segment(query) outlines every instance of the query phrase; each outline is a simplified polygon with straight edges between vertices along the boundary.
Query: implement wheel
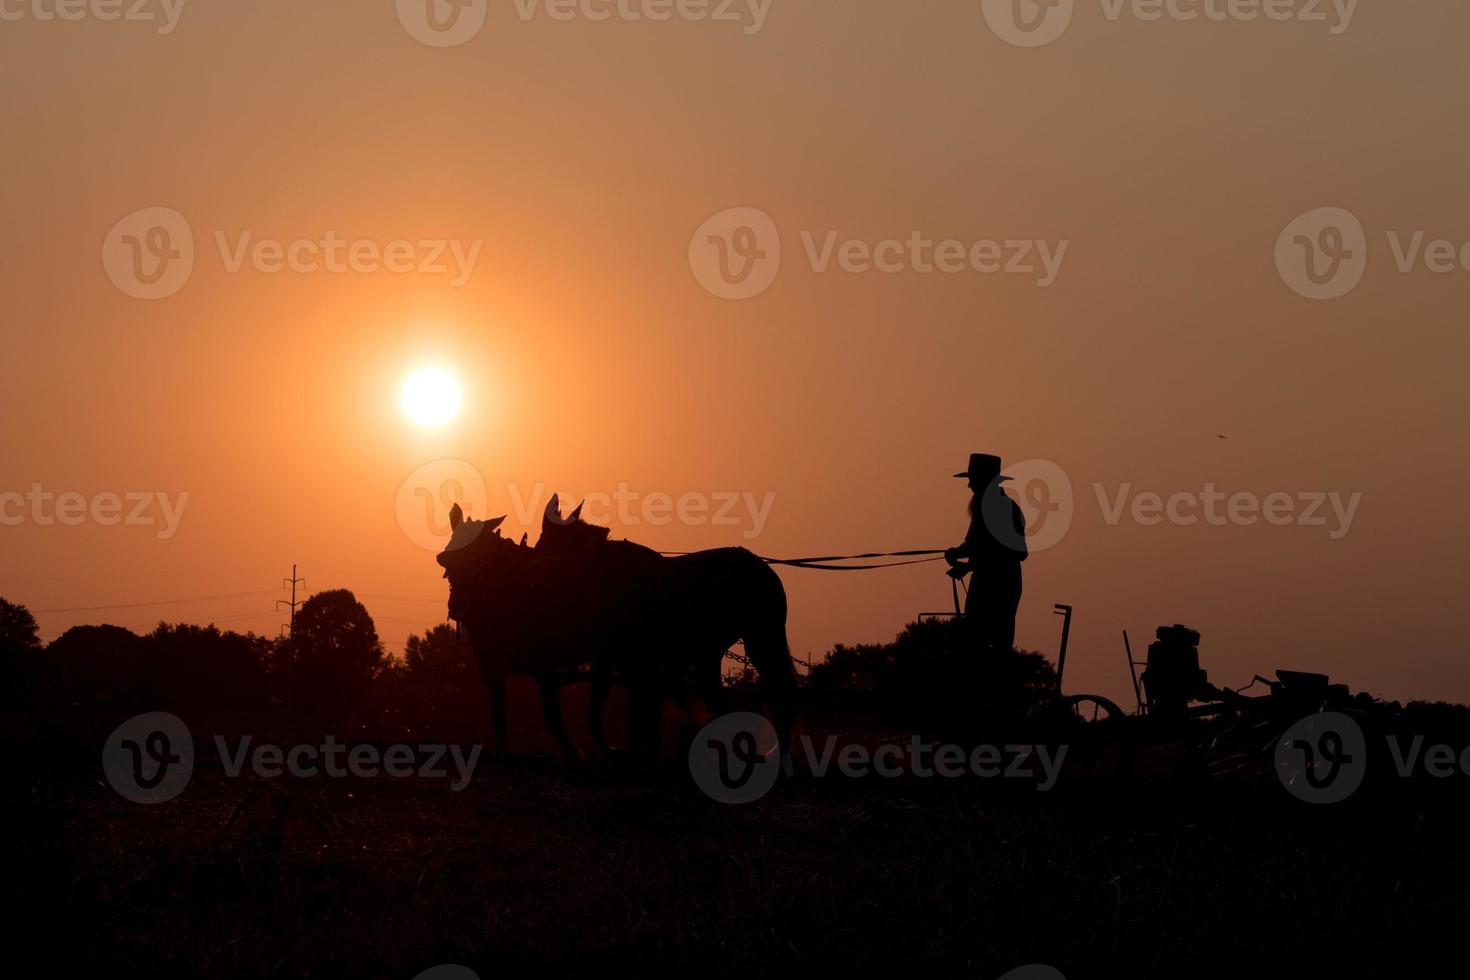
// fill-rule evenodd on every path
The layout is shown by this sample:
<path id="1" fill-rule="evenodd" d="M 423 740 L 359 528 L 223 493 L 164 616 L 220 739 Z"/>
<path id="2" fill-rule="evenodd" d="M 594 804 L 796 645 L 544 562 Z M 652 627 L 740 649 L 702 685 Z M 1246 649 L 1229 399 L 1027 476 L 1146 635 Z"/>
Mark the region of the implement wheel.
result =
<path id="1" fill-rule="evenodd" d="M 1133 733 L 1128 716 L 1111 700 L 1099 695 L 1079 694 L 1061 698 L 1055 710 L 1051 742 L 1066 747 L 1067 754 L 1062 765 L 1061 780 L 1069 785 L 1123 783 L 1131 776 L 1134 753 Z"/>

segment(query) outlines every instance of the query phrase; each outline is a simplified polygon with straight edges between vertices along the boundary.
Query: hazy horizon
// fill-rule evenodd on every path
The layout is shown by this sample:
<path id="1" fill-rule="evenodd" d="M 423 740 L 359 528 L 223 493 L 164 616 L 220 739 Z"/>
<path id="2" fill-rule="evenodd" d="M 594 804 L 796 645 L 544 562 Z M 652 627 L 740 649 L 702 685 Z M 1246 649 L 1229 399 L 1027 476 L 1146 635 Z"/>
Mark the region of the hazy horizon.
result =
<path id="1" fill-rule="evenodd" d="M 1058 601 L 1076 607 L 1066 687 L 1131 701 L 1120 632 L 1128 629 L 1138 658 L 1159 624 L 1194 626 L 1212 682 L 1237 687 L 1278 668 L 1313 670 L 1384 698 L 1470 701 L 1462 559 L 1470 521 L 1452 494 L 1470 478 L 1464 369 L 1470 231 L 1454 48 L 1470 29 L 1470 8 L 1419 0 L 1359 5 L 1337 35 L 1330 21 L 1146 20 L 1079 0 L 1064 35 L 1035 49 L 1010 44 L 989 27 L 982 3 L 774 2 L 760 22 L 553 18 L 542 5 L 491 5 L 483 29 L 454 47 L 421 43 L 393 5 L 338 1 L 305 7 L 183 5 L 168 34 L 145 22 L 20 18 L 0 26 L 0 122 L 12 136 L 5 184 L 7 333 L 0 494 L 81 494 L 89 511 L 77 527 L 44 519 L 27 500 L 3 509 L 0 596 L 34 610 L 46 640 L 79 623 L 202 622 L 273 635 L 285 617 L 270 608 L 295 562 L 310 592 L 344 586 L 362 597 L 390 651 L 443 618 L 446 589 L 410 505 L 414 474 L 435 460 L 462 459 L 487 489 L 473 516 L 508 514 L 507 534 L 531 533 L 546 496 L 635 495 L 632 511 L 604 510 L 615 533 L 667 551 L 738 545 L 775 557 L 950 547 L 964 537 L 967 491 L 952 475 L 977 450 L 1004 456 L 1023 505 L 1041 475 L 1066 474 L 1073 520 L 1027 560 L 1017 644 L 1055 654 Z M 785 570 L 795 656 L 890 638 L 918 613 L 951 607 L 941 564 L 854 573 Z M 699 256 L 706 221 L 735 207 L 770 218 L 781 252 L 773 282 L 747 299 L 713 295 Z M 1345 295 L 1315 301 L 1276 261 L 1322 208 L 1344 208 L 1363 228 L 1367 268 Z M 149 207 L 176 211 L 193 242 L 193 268 L 171 294 L 148 300 L 117 286 L 129 216 Z M 438 429 L 415 424 L 398 404 L 403 380 L 426 365 L 452 372 L 464 392 L 459 417 Z M 1233 519 L 1181 523 L 1180 500 L 1214 492 L 1271 507 L 1274 521 Z M 153 524 L 98 519 L 98 495 L 147 493 Z M 656 523 L 661 495 L 705 498 L 711 516 Z M 232 598 L 164 606 L 45 613 L 197 596 Z M 1145 494 L 1184 495 L 1156 525 Z M 994 241 L 1001 269 L 974 268 Z"/>

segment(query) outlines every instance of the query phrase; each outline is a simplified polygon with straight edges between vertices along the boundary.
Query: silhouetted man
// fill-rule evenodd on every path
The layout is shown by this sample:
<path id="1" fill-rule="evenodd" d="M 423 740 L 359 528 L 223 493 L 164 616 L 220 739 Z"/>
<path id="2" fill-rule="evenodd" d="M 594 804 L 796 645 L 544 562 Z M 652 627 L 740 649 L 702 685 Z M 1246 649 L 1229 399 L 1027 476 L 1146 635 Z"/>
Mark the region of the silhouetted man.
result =
<path id="1" fill-rule="evenodd" d="M 1001 475 L 1001 459 L 994 455 L 975 453 L 970 456 L 968 469 L 954 476 L 967 479 L 972 493 L 969 528 L 963 544 L 944 553 L 951 566 L 949 574 L 957 579 L 972 573 L 964 611 L 968 634 L 979 651 L 986 654 L 1006 653 L 1014 647 L 1015 619 L 1022 592 L 1021 562 L 1027 558 L 1024 517 L 1018 504 L 1004 492 L 1000 484 L 1011 478 Z"/>

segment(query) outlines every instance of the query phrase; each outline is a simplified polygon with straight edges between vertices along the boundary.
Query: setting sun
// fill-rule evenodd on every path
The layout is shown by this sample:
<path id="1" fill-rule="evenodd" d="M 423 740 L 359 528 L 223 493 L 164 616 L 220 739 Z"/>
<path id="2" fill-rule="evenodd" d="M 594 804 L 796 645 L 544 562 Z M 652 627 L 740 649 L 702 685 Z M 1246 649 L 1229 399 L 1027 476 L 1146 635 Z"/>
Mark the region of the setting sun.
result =
<path id="1" fill-rule="evenodd" d="M 461 390 L 455 379 L 444 370 L 428 368 L 416 372 L 407 379 L 402 388 L 401 403 L 405 412 L 414 422 L 427 426 L 442 425 L 452 420 L 458 413 L 461 401 Z"/>

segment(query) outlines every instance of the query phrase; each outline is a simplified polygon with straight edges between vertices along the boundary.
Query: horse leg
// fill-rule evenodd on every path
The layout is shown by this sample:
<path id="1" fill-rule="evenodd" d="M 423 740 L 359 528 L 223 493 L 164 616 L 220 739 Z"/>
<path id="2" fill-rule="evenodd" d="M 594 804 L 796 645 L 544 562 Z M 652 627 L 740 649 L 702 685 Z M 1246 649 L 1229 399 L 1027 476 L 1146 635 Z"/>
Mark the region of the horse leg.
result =
<path id="1" fill-rule="evenodd" d="M 595 746 L 601 756 L 606 757 L 611 753 L 605 737 L 604 714 L 610 691 L 611 681 L 607 673 L 594 667 L 591 677 L 591 684 L 587 709 L 586 722 Z"/>
<path id="2" fill-rule="evenodd" d="M 540 674 L 536 676 L 544 718 L 548 729 L 557 742 L 562 753 L 564 763 L 570 766 L 579 761 L 580 754 L 568 736 L 563 719 L 560 696 L 561 690 L 560 677 L 554 673 Z"/>
<path id="3" fill-rule="evenodd" d="M 726 646 L 713 653 L 699 652 L 692 657 L 687 668 L 679 672 L 680 684 L 678 690 L 670 691 L 670 699 L 677 699 L 683 714 L 680 736 L 680 756 L 687 756 L 702 728 L 728 711 L 728 693 L 724 685 L 721 670 Z"/>
<path id="4" fill-rule="evenodd" d="M 712 656 L 702 658 L 696 661 L 694 683 L 707 710 L 714 717 L 718 717 L 728 711 L 729 695 L 724 683 L 721 671 L 724 658 L 724 650 Z"/>
<path id="5" fill-rule="evenodd" d="M 491 726 L 494 740 L 493 756 L 502 760 L 508 754 L 506 737 L 507 721 L 507 677 L 502 675 L 485 677 L 490 697 Z"/>
<path id="6" fill-rule="evenodd" d="M 661 719 L 662 695 L 657 677 L 652 676 L 643 676 L 630 679 L 629 684 L 627 719 L 629 753 L 636 761 L 656 764 L 660 756 L 661 742 Z"/>
<path id="7" fill-rule="evenodd" d="M 746 653 L 755 667 L 773 716 L 783 770 L 789 772 L 791 765 L 790 753 L 792 736 L 796 720 L 796 677 L 784 628 L 784 624 L 755 633 L 745 638 Z"/>

